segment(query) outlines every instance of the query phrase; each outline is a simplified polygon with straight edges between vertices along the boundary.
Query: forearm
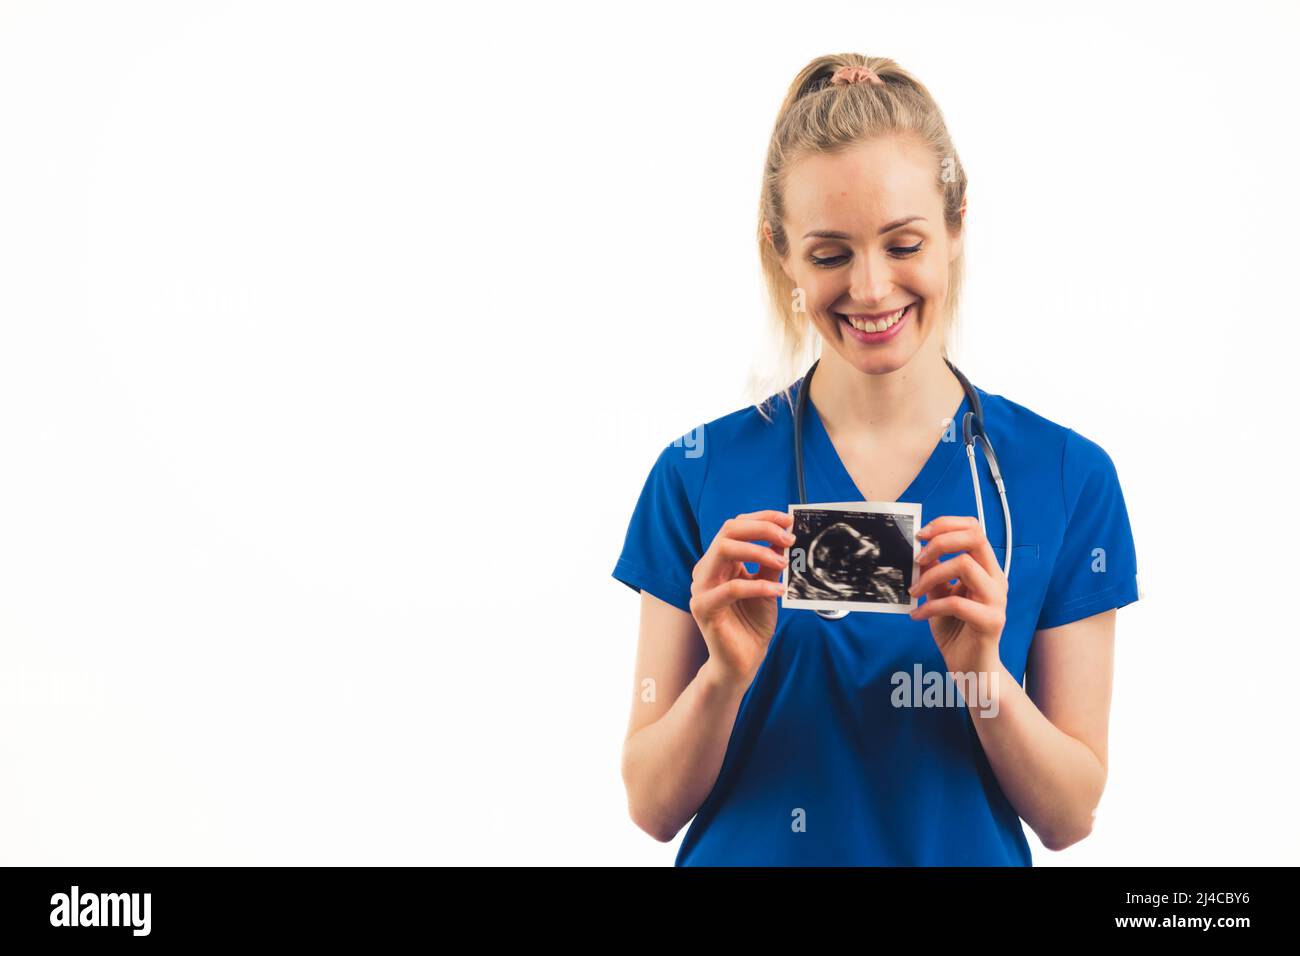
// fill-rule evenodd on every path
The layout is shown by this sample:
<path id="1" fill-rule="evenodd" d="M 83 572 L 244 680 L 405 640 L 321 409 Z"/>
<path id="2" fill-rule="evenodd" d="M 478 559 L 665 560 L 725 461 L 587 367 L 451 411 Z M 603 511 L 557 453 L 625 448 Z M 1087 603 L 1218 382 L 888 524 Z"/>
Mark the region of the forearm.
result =
<path id="1" fill-rule="evenodd" d="M 952 675 L 985 672 L 987 693 L 968 694 L 966 703 L 978 736 L 991 767 L 1010 803 L 1049 849 L 1062 849 L 1090 833 L 1093 815 L 1105 787 L 1106 771 L 1097 756 L 1087 745 L 1052 724 L 1003 665 L 995 650 L 990 660 L 947 660 Z"/>
<path id="2" fill-rule="evenodd" d="M 631 817 L 638 825 L 664 843 L 672 839 L 697 811 L 715 785 L 740 705 L 750 681 L 723 674 L 706 662 L 672 705 L 658 720 L 633 734 L 624 745 L 622 767 Z"/>

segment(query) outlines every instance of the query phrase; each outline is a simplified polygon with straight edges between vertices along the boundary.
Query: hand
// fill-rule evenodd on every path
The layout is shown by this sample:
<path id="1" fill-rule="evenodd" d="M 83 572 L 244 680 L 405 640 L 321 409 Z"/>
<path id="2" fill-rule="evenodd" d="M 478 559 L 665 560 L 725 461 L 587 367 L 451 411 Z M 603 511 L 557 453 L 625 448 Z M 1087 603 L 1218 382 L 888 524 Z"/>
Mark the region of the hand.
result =
<path id="1" fill-rule="evenodd" d="M 784 549 L 796 539 L 788 531 L 794 518 L 786 512 L 770 510 L 739 515 L 726 521 L 694 569 L 690 608 L 709 649 L 710 665 L 726 675 L 749 683 L 759 668 L 775 629 L 778 597 L 785 589 L 779 578 L 786 565 Z M 758 573 L 752 574 L 743 566 L 746 561 L 760 564 Z M 767 547 L 753 542 L 756 538 L 771 542 Z"/>
<path id="2" fill-rule="evenodd" d="M 917 537 L 927 542 L 916 559 L 922 570 L 910 591 L 913 595 L 924 595 L 926 601 L 910 614 L 913 620 L 929 620 L 932 634 L 945 661 L 987 661 L 996 658 L 999 641 L 1005 625 L 1008 582 L 976 517 L 944 516 L 935 519 L 917 532 Z M 940 560 L 941 555 L 964 551 L 949 560 Z M 955 585 L 947 583 L 952 579 L 958 579 Z"/>

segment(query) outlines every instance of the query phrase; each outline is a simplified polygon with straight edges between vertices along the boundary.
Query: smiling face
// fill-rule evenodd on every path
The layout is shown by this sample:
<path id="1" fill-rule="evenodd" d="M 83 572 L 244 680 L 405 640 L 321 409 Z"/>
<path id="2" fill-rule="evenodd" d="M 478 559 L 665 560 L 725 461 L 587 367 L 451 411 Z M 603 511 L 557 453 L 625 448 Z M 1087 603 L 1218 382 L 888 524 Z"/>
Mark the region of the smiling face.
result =
<path id="1" fill-rule="evenodd" d="M 796 287 L 804 291 L 804 307 L 826 343 L 848 364 L 870 375 L 890 372 L 905 366 L 922 350 L 941 351 L 950 262 L 961 253 L 961 237 L 946 230 L 934 156 L 914 141 L 889 135 L 835 154 L 808 154 L 790 166 L 784 179 L 785 231 L 790 245 L 782 267 Z"/>

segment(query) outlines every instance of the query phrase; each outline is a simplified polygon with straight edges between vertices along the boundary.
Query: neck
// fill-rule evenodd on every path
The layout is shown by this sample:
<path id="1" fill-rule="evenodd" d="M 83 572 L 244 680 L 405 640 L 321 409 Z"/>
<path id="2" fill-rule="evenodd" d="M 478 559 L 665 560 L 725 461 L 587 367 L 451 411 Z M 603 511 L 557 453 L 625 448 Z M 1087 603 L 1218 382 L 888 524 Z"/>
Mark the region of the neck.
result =
<path id="1" fill-rule="evenodd" d="M 917 355 L 905 366 L 889 373 L 875 374 L 864 373 L 847 363 L 832 349 L 823 349 L 808 395 L 829 435 L 882 436 L 912 434 L 918 429 L 929 430 L 954 413 L 964 397 L 963 387 L 939 353 L 927 351 Z"/>

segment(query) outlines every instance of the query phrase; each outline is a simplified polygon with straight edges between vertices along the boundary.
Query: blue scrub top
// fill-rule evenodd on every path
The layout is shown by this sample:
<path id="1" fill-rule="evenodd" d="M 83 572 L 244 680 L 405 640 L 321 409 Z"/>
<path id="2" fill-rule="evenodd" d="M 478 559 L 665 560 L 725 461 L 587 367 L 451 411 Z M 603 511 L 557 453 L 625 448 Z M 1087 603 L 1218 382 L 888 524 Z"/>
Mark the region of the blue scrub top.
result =
<path id="1" fill-rule="evenodd" d="M 948 673 L 927 623 L 902 614 L 858 612 L 830 622 L 811 610 L 782 608 L 765 658 L 742 700 L 717 780 L 681 842 L 675 865 L 1031 866 L 1033 861 L 1021 822 L 992 771 L 964 702 L 954 706 L 898 706 L 900 674 Z M 1000 641 L 1000 659 L 1021 686 L 1033 634 L 1129 604 L 1139 598 L 1134 540 L 1115 466 L 1100 445 L 1005 398 L 976 388 L 1006 486 L 1013 522 L 1013 549 L 1006 625 Z M 693 430 L 662 449 L 649 474 L 632 516 L 612 577 L 690 613 L 692 571 L 725 520 L 736 515 L 798 503 L 792 444 L 792 409 L 779 394 L 766 402 L 770 423 L 750 405 Z M 941 515 L 977 515 L 960 424 L 970 402 L 964 397 L 953 421 L 900 501 L 922 503 L 922 524 Z M 809 503 L 863 501 L 810 399 L 804 423 L 805 478 Z M 1001 502 L 981 450 L 976 448 L 987 534 L 1001 566 L 1006 553 Z"/>

